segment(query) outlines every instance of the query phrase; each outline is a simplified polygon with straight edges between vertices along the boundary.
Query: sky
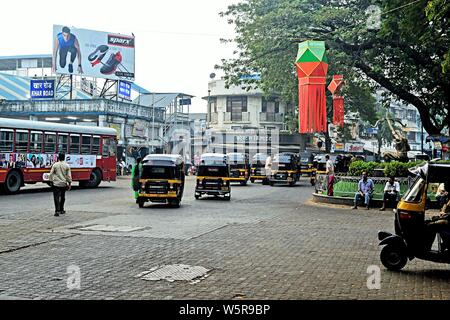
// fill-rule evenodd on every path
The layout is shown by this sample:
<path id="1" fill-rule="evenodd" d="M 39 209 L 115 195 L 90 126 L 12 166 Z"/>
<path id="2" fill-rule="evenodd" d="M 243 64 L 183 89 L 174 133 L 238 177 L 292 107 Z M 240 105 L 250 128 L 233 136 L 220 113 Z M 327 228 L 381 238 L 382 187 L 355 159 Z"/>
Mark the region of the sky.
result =
<path id="1" fill-rule="evenodd" d="M 220 44 L 220 38 L 231 38 L 235 35 L 233 26 L 228 24 L 226 18 L 219 17 L 219 12 L 224 11 L 231 4 L 239 2 L 239 0 L 126 0 L 90 0 L 66 1 L 44 0 L 37 1 L 23 0 L 17 1 L 2 1 L 0 25 L 2 44 L 0 56 L 38 54 L 52 54 L 52 29 L 54 24 L 130 35 L 134 33 L 136 40 L 136 76 L 135 83 L 153 92 L 181 92 L 196 96 L 192 102 L 191 112 L 206 112 L 206 102 L 200 98 L 207 95 L 209 75 L 214 72 L 220 78 L 221 72 L 213 69 L 215 65 L 220 63 L 222 58 L 232 58 L 235 44 Z"/>

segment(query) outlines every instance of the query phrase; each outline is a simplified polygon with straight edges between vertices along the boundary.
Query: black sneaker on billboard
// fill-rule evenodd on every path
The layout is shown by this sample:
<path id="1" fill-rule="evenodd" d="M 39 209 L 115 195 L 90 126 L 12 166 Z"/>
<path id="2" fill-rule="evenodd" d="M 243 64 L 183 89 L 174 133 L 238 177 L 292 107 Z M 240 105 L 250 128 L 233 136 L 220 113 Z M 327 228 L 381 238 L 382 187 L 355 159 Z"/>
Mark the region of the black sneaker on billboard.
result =
<path id="1" fill-rule="evenodd" d="M 108 60 L 102 67 L 100 70 L 101 73 L 104 74 L 108 75 L 113 74 L 116 70 L 118 66 L 122 61 L 122 56 L 120 52 L 117 52 L 112 54 Z"/>

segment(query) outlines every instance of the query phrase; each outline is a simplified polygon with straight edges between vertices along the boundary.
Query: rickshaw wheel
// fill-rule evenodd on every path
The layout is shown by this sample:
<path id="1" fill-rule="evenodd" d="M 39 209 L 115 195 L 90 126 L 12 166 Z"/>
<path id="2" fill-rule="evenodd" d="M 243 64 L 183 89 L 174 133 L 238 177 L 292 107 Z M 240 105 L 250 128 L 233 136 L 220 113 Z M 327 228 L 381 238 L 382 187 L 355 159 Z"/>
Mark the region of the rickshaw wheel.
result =
<path id="1" fill-rule="evenodd" d="M 380 259 L 382 263 L 388 270 L 397 271 L 401 270 L 406 264 L 407 262 L 407 257 L 405 253 L 402 249 L 397 246 L 393 245 L 386 245 L 386 246 L 382 248 L 380 255 Z"/>
<path id="2" fill-rule="evenodd" d="M 144 208 L 144 201 L 140 201 L 142 200 L 138 201 L 138 204 L 139 208 Z"/>
<path id="3" fill-rule="evenodd" d="M 198 200 L 200 197 L 200 195 L 195 195 L 195 199 Z"/>
<path id="4" fill-rule="evenodd" d="M 254 179 L 250 179 L 251 183 L 255 183 L 255 180 Z"/>

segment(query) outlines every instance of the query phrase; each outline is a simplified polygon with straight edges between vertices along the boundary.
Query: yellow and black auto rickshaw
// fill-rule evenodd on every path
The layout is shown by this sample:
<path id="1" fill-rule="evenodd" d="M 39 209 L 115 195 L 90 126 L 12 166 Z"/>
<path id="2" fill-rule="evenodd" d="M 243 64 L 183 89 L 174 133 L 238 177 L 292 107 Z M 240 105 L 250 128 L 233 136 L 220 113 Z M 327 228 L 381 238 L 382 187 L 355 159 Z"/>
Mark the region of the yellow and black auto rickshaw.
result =
<path id="1" fill-rule="evenodd" d="M 394 224 L 395 234 L 382 231 L 378 232 L 379 245 L 383 247 L 380 254 L 381 263 L 389 270 L 400 270 L 406 265 L 407 261 L 416 258 L 441 263 L 450 263 L 450 207 L 448 203 L 441 208 L 431 199 L 438 186 L 443 183 L 448 189 L 450 181 L 450 164 L 440 164 L 431 162 L 409 170 L 414 181 L 399 203 L 394 211 L 395 215 Z M 437 249 L 433 246 L 437 235 Z"/>
<path id="2" fill-rule="evenodd" d="M 275 155 L 272 161 L 272 166 L 271 173 L 269 177 L 269 184 L 272 186 L 276 184 L 287 184 L 293 187 L 300 178 L 298 156 L 293 153 L 280 153 Z"/>
<path id="3" fill-rule="evenodd" d="M 230 167 L 230 182 L 238 182 L 242 185 L 246 185 L 248 181 L 250 176 L 249 161 L 248 155 L 243 153 L 228 153 L 227 155 Z"/>
<path id="4" fill-rule="evenodd" d="M 195 199 L 199 199 L 203 195 L 223 196 L 225 200 L 231 200 L 230 173 L 230 169 L 227 157 L 225 154 L 212 153 L 202 154 L 198 168 L 195 191 Z"/>
<path id="5" fill-rule="evenodd" d="M 145 157 L 142 164 L 142 171 L 139 182 L 141 183 L 138 195 L 137 202 L 140 208 L 143 208 L 145 203 L 149 201 L 156 203 L 166 203 L 175 207 L 180 207 L 183 194 L 185 181 L 184 164 L 183 158 L 178 155 L 153 154 Z"/>
<path id="6" fill-rule="evenodd" d="M 267 174 L 265 169 L 266 161 L 268 157 L 268 155 L 264 153 L 256 153 L 252 158 L 250 166 L 251 167 L 250 172 L 250 180 L 253 184 L 256 181 L 261 180 L 263 185 L 267 185 L 269 182 L 268 174 Z"/>
<path id="7" fill-rule="evenodd" d="M 326 174 L 326 162 L 325 155 L 316 155 L 314 157 L 311 175 L 310 178 L 310 182 L 313 187 L 316 183 L 316 179 L 317 175 L 322 174 Z"/>
<path id="8" fill-rule="evenodd" d="M 310 152 L 304 151 L 306 152 L 300 152 L 299 156 L 300 158 L 300 172 L 301 176 L 305 176 L 310 178 L 313 176 L 314 162 L 314 154 Z"/>

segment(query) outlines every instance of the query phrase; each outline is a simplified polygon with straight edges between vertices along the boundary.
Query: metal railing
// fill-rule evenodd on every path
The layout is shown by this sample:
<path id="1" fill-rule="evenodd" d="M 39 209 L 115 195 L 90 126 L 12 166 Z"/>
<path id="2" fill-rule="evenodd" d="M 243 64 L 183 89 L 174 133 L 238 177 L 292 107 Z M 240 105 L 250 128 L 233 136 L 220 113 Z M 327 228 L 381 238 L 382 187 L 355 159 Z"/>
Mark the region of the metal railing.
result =
<path id="1" fill-rule="evenodd" d="M 97 99 L 87 100 L 76 99 L 70 100 L 22 101 L 6 101 L 0 105 L 0 114 L 15 116 L 21 116 L 43 114 L 47 113 L 68 115 L 73 114 L 81 114 L 85 113 L 89 114 L 108 115 L 140 119 L 148 121 L 152 121 L 154 113 L 156 123 L 157 122 L 163 123 L 164 119 L 164 111 L 156 109 L 154 111 L 150 108 L 134 104 L 124 102 L 105 99 Z"/>
<path id="2" fill-rule="evenodd" d="M 260 112 L 259 114 L 260 122 L 271 122 L 282 123 L 284 119 L 284 115 L 279 113 L 272 113 Z"/>
<path id="3" fill-rule="evenodd" d="M 234 113 L 228 112 L 224 112 L 224 122 L 250 122 L 250 112 Z"/>
<path id="4" fill-rule="evenodd" d="M 335 174 L 334 177 L 333 191 L 335 196 L 339 196 L 353 198 L 358 190 L 358 184 L 362 177 L 350 176 L 346 176 L 343 174 Z M 386 184 L 389 180 L 389 177 L 368 177 L 373 181 L 374 185 L 374 198 L 379 199 L 383 199 L 383 191 Z M 315 181 L 315 193 L 327 195 L 328 193 L 328 176 L 323 174 L 317 174 Z M 410 187 L 413 181 L 412 177 L 401 177 L 396 179 L 400 185 L 400 190 L 404 192 Z M 337 188 L 337 185 L 341 182 L 348 183 L 348 185 L 352 187 L 351 190 L 347 188 Z"/>

